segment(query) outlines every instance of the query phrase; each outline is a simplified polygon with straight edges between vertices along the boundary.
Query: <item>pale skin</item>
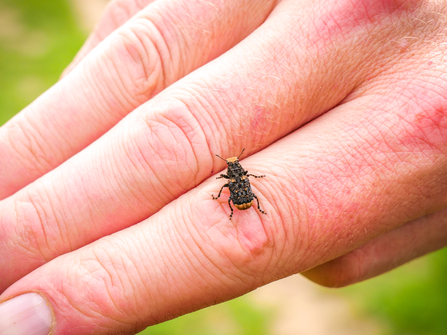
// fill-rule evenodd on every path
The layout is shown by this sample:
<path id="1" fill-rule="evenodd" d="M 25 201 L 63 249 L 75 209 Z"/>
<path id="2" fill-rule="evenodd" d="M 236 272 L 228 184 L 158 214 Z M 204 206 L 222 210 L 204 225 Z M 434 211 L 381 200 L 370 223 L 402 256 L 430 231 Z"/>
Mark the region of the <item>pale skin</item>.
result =
<path id="1" fill-rule="evenodd" d="M 55 314 L 54 334 L 64 334 L 76 328 L 76 334 L 130 334 L 152 324 L 239 296 L 264 284 L 299 272 L 325 286 L 344 286 L 375 276 L 447 244 L 447 59 L 447 1 L 362 0 L 156 0 L 112 1 L 94 33 L 59 82 L 0 129 L 0 237 L 1 301 L 33 290 L 44 294 Z M 215 179 L 227 165 L 214 154 L 227 158 L 235 156 L 246 148 L 240 164 L 251 173 L 268 176 L 251 184 L 268 216 L 253 208 L 235 212 L 231 222 L 225 191 L 219 200 L 211 200 L 223 184 Z"/>

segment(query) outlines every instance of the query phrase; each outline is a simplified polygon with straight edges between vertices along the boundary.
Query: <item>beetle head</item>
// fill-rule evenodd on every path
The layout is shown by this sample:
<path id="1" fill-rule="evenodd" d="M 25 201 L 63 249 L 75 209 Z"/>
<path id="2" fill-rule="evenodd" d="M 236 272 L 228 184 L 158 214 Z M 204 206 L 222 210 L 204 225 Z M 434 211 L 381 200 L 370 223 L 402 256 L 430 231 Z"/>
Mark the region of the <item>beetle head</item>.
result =
<path id="1" fill-rule="evenodd" d="M 241 156 L 245 149 L 244 147 L 242 150 L 242 151 L 238 157 L 231 157 L 227 159 L 224 159 L 220 156 L 216 154 L 216 156 L 225 161 L 228 165 L 236 163 L 238 163 L 238 160 L 240 156 Z"/>

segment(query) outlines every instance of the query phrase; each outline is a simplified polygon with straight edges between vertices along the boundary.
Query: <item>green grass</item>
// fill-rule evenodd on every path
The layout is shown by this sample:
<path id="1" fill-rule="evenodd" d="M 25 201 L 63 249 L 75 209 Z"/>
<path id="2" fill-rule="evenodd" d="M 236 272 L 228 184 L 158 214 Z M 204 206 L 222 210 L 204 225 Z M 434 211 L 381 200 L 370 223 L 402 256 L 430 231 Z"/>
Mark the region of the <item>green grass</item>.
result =
<path id="1" fill-rule="evenodd" d="M 4 123 L 57 81 L 61 73 L 73 58 L 76 52 L 82 44 L 86 37 L 81 31 L 75 21 L 67 1 L 57 0 L 0 0 L 0 124 Z"/>
<path id="2" fill-rule="evenodd" d="M 233 335 L 269 335 L 269 325 L 272 319 L 272 313 L 264 309 L 254 306 L 244 297 L 242 297 L 228 302 L 207 308 L 149 328 L 138 335 Z"/>
<path id="3" fill-rule="evenodd" d="M 404 334 L 409 335 L 447 335 L 447 249 L 445 248 L 430 255 L 414 261 L 387 274 L 342 290 L 355 301 L 356 306 L 365 313 L 374 315 L 380 318 L 389 325 L 390 330 L 386 335 Z"/>

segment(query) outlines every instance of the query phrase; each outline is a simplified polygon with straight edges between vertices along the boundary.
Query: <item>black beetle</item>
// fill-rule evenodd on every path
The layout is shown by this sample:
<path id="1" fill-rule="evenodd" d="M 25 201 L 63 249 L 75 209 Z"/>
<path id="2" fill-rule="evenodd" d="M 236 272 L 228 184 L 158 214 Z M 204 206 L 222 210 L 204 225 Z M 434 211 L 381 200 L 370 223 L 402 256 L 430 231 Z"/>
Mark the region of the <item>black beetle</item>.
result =
<path id="1" fill-rule="evenodd" d="M 218 177 L 216 179 L 224 178 L 229 180 L 228 184 L 223 185 L 217 197 L 211 196 L 214 200 L 218 199 L 222 192 L 223 188 L 228 187 L 230 191 L 230 195 L 228 202 L 231 212 L 229 218 L 232 219 L 233 211 L 231 204 L 232 200 L 235 207 L 240 210 L 246 210 L 253 206 L 253 199 L 256 197 L 258 210 L 263 214 L 268 215 L 260 207 L 259 198 L 252 192 L 249 177 L 260 178 L 264 178 L 266 175 L 256 176 L 248 173 L 239 163 L 239 158 L 245 150 L 245 147 L 238 157 L 233 157 L 225 159 L 216 154 L 216 156 L 227 162 L 227 174 L 222 174 Z"/>

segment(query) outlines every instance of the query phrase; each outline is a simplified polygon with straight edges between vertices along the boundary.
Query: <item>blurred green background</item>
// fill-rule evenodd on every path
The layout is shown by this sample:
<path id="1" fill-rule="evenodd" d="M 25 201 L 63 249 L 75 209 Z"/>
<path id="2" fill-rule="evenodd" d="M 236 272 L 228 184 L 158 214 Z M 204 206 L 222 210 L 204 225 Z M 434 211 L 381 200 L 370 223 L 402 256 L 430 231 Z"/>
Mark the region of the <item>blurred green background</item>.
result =
<path id="1" fill-rule="evenodd" d="M 300 335 L 374 334 L 381 335 L 395 334 L 410 335 L 447 335 L 447 250 L 444 249 L 375 279 L 343 289 L 335 290 L 321 288 L 296 276 L 267 286 L 245 296 L 147 329 L 140 334 L 165 335 L 187 334 L 192 335 Z M 84 22 L 92 5 L 103 6 L 105 0 L 0 0 L 0 124 L 4 123 L 57 81 L 62 71 L 70 62 L 86 38 L 89 25 Z"/>

